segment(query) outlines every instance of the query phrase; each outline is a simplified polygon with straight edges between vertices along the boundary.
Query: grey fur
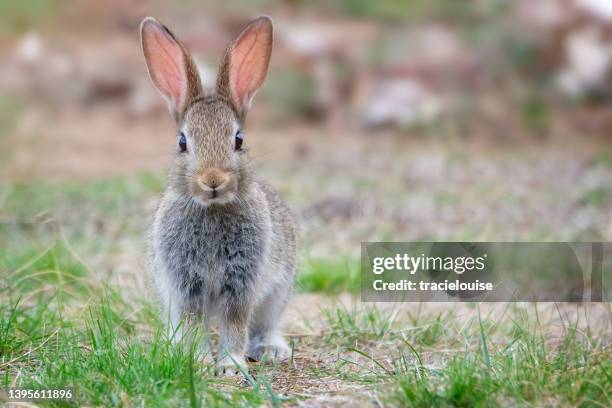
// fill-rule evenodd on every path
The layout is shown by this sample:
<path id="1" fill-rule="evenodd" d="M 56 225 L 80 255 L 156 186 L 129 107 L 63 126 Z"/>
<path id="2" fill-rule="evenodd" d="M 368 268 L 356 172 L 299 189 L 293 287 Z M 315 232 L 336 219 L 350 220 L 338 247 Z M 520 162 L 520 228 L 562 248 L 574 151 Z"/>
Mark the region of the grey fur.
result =
<path id="1" fill-rule="evenodd" d="M 236 126 L 242 127 L 244 116 L 227 97 L 231 93 L 218 90 L 213 94 L 192 98 L 183 111 L 174 115 L 181 130 L 188 135 L 189 153 L 177 151 L 167 186 L 155 215 L 150 237 L 150 268 L 159 296 L 175 331 L 182 323 L 183 329 L 177 334 L 180 339 L 185 328 L 201 325 L 208 329 L 211 318 L 218 318 L 220 326 L 220 369 L 227 370 L 236 363 L 243 366 L 245 353 L 251 358 L 260 359 L 265 350 L 272 359 L 287 357 L 288 349 L 279 332 L 279 322 L 292 287 L 296 262 L 296 228 L 293 214 L 274 190 L 255 176 L 246 149 L 235 151 L 233 135 Z M 211 168 L 229 179 L 225 198 L 216 200 L 198 187 Z M 190 83 L 199 83 L 199 78 L 190 78 Z M 187 70 L 187 76 L 194 75 L 193 70 Z M 167 41 L 177 41 L 172 35 Z M 257 24 L 269 22 L 258 19 Z M 229 69 L 224 63 L 221 70 Z"/>

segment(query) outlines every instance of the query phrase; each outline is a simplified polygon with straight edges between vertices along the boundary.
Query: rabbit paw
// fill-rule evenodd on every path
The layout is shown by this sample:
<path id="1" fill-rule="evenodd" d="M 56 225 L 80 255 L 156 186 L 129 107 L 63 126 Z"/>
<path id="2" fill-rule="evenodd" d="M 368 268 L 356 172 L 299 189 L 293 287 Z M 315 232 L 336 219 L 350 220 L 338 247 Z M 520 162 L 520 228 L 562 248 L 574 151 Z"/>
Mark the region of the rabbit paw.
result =
<path id="1" fill-rule="evenodd" d="M 267 349 L 267 353 L 271 361 L 275 362 L 276 361 L 283 361 L 288 359 L 291 354 L 291 350 L 283 338 L 278 338 L 273 341 L 268 345 Z"/>
<path id="2" fill-rule="evenodd" d="M 222 376 L 236 376 L 241 374 L 240 368 L 247 373 L 248 370 L 246 360 L 241 356 L 234 354 L 232 354 L 223 358 L 217 363 L 216 370 L 217 375 Z"/>
<path id="3" fill-rule="evenodd" d="M 260 343 L 250 348 L 247 353 L 248 359 L 252 361 L 261 361 L 262 359 L 266 359 L 271 362 L 283 361 L 289 358 L 291 354 L 291 350 L 283 338 L 279 336 L 273 338 L 267 345 Z"/>

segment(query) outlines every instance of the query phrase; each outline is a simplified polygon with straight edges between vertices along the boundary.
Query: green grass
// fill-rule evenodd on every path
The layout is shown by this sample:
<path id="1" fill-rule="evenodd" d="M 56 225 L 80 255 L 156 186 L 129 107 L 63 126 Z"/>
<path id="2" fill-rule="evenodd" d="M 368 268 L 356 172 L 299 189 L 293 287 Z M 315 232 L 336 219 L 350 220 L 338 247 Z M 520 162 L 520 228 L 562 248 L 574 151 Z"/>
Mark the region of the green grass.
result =
<path id="1" fill-rule="evenodd" d="M 558 347 L 549 347 L 542 338 L 526 333 L 512 341 L 510 345 L 487 358 L 487 353 L 457 353 L 441 371 L 406 369 L 405 373 L 398 375 L 399 386 L 391 399 L 402 405 L 417 406 L 465 407 L 474 406 L 518 406 L 531 405 L 610 406 L 612 360 L 596 352 L 598 348 L 592 339 L 579 339 L 578 331 L 570 326 L 569 333 Z"/>
<path id="2" fill-rule="evenodd" d="M 20 221 L 27 221 L 42 212 L 61 217 L 62 222 L 69 224 L 76 221 L 82 221 L 84 216 L 86 222 L 95 217 L 104 217 L 109 218 L 120 215 L 128 216 L 138 211 L 142 211 L 146 201 L 156 196 L 162 191 L 164 175 L 156 173 L 145 172 L 129 177 L 114 177 L 88 181 L 8 184 L 0 186 L 0 211 Z"/>
<path id="3" fill-rule="evenodd" d="M 21 33 L 51 19 L 56 13 L 57 6 L 58 1 L 50 0 L 2 0 L 0 3 L 0 32 L 6 34 Z"/>
<path id="4" fill-rule="evenodd" d="M 580 203 L 587 206 L 601 206 L 605 205 L 609 203 L 612 196 L 612 190 L 606 186 L 607 187 L 599 187 L 593 188 L 585 192 L 580 199 Z"/>
<path id="5" fill-rule="evenodd" d="M 141 298 L 127 302 L 120 288 L 108 287 L 93 276 L 60 242 L 31 259 L 14 260 L 5 286 L 0 293 L 0 378 L 3 387 L 44 388 L 73 388 L 76 397 L 71 401 L 49 402 L 50 406 L 168 406 L 245 406 L 276 405 L 284 400 L 269 382 L 275 373 L 255 368 L 252 386 L 242 387 L 214 376 L 212 367 L 199 359 L 194 349 L 185 345 L 173 346 L 165 335 L 164 326 L 152 301 Z M 328 373 L 350 383 L 365 384 L 378 392 L 386 404 L 401 406 L 449 406 L 552 405 L 609 406 L 612 367 L 609 346 L 596 331 L 581 329 L 569 322 L 559 343 L 549 342 L 539 325 L 537 315 L 523 309 L 511 310 L 512 320 L 505 321 L 474 317 L 463 323 L 452 312 L 428 313 L 383 310 L 377 307 L 349 307 L 337 306 L 324 311 L 326 330 L 315 340 L 320 347 L 336 350 L 339 359 L 328 364 Z M 442 348 L 456 348 L 454 352 L 434 366 L 425 363 L 433 353 Z"/>
<path id="6" fill-rule="evenodd" d="M 155 331 L 147 338 L 141 339 L 135 336 L 130 323 L 124 321 L 124 316 L 106 300 L 95 306 L 88 307 L 86 315 L 73 320 L 62 317 L 62 306 L 53 303 L 31 308 L 21 308 L 17 305 L 9 305 L 2 313 L 2 327 L 7 327 L 13 335 L 3 337 L 0 344 L 9 369 L 3 385 L 38 389 L 73 388 L 75 396 L 73 401 L 56 405 L 79 406 L 85 405 L 112 406 L 123 404 L 130 406 L 166 406 L 174 403 L 182 405 L 192 400 L 192 395 L 197 395 L 197 405 L 203 406 L 234 405 L 258 406 L 271 398 L 263 384 L 247 389 L 234 386 L 226 391 L 220 390 L 222 382 L 212 375 L 210 367 L 199 361 L 193 349 L 173 346 L 163 335 L 159 325 L 153 325 Z M 10 380 L 18 378 L 17 384 Z"/>
<path id="7" fill-rule="evenodd" d="M 421 333 L 442 331 L 448 335 L 435 335 L 424 342 L 419 342 L 419 335 L 407 337 L 406 322 L 396 313 L 385 313 L 374 307 L 349 311 L 339 308 L 326 312 L 329 328 L 323 339 L 343 348 L 346 354 L 353 353 L 353 358 L 340 357 L 336 375 L 380 389 L 392 390 L 386 394 L 385 402 L 392 406 L 442 407 L 505 406 L 540 406 L 544 405 L 594 407 L 610 405 L 612 389 L 612 362 L 608 337 L 594 335 L 588 330 L 581 329 L 574 323 L 568 323 L 561 341 L 554 342 L 544 336 L 537 320 L 537 312 L 511 311 L 512 318 L 504 322 L 481 320 L 478 315 L 459 330 L 455 327 L 459 321 L 449 313 L 425 316 L 430 323 Z M 457 347 L 455 352 L 446 355 L 447 359 L 434 365 L 424 364 L 426 354 L 441 353 L 436 349 Z M 502 333 L 504 341 L 498 341 Z"/>
<path id="8" fill-rule="evenodd" d="M 397 22 L 416 21 L 430 19 L 439 19 L 443 18 L 450 19 L 457 22 L 464 22 L 471 21 L 479 15 L 478 8 L 470 4 L 460 4 L 451 0 L 411 0 L 407 1 L 399 0 L 383 0 L 374 2 L 365 0 L 335 0 L 324 2 L 314 2 L 315 6 L 327 11 L 331 11 L 341 15 L 348 16 L 366 18 L 372 18 L 384 21 Z"/>
<path id="9" fill-rule="evenodd" d="M 340 256 L 335 259 L 330 259 L 312 258 L 304 260 L 298 269 L 298 273 L 296 287 L 299 291 L 306 292 L 322 292 L 330 294 L 336 294 L 344 292 L 348 292 L 357 293 L 360 288 L 360 267 L 358 262 L 347 257 Z"/>
<path id="10" fill-rule="evenodd" d="M 366 344 L 379 341 L 386 337 L 393 337 L 398 334 L 391 330 L 396 316 L 384 313 L 375 307 L 362 309 L 349 309 L 339 306 L 332 309 L 328 309 L 324 311 L 325 316 L 328 324 L 328 328 L 323 337 L 324 341 L 336 345 L 347 347 Z"/>
<path id="11" fill-rule="evenodd" d="M 199 357 L 195 348 L 182 343 L 175 347 L 167 337 L 157 304 L 146 292 L 111 283 L 118 264 L 114 257 L 125 255 L 127 243 L 137 251 L 164 177 L 157 174 L 143 174 L 133 177 L 64 184 L 3 185 L 0 192 L 0 388 L 73 388 L 74 400 L 42 403 L 51 406 L 277 406 L 309 398 L 330 382 L 357 404 L 379 402 L 386 406 L 610 406 L 612 375 L 609 304 L 598 320 L 582 322 L 540 314 L 534 305 L 508 305 L 502 312 L 468 304 L 452 304 L 436 308 L 424 304 L 374 305 L 340 303 L 343 297 L 333 296 L 338 302 L 304 323 L 314 334 L 294 341 L 296 364 L 252 366 L 244 385 L 216 377 L 212 366 Z M 318 292 L 326 295 L 359 292 L 359 262 L 347 255 L 330 258 L 309 257 L 307 251 L 302 256 L 296 285 L 299 292 Z M 551 305 L 544 309 L 555 312 L 557 307 L 587 315 L 588 306 Z M 131 270 L 134 280 L 144 280 L 140 270 Z M 306 311 L 320 306 L 313 303 L 298 305 Z M 307 383 L 296 390 L 283 385 L 303 382 Z"/>
<path id="12" fill-rule="evenodd" d="M 166 337 L 163 323 L 157 318 L 158 312 L 150 301 L 139 299 L 137 303 L 126 302 L 117 290 L 100 284 L 75 264 L 76 260 L 67 260 L 65 254 L 54 248 L 47 251 L 36 261 L 20 272 L 9 275 L 7 285 L 0 293 L 0 366 L 2 386 L 37 389 L 72 388 L 75 396 L 72 401 L 52 402 L 51 406 L 80 406 L 84 405 L 107 406 L 165 406 L 169 404 L 199 406 L 256 406 L 278 400 L 262 375 L 251 387 L 243 388 L 230 383 L 225 383 L 213 375 L 212 369 L 199 358 L 194 348 L 184 345 L 174 346 Z M 82 283 L 77 291 L 73 286 L 76 272 Z M 48 277 L 47 271 L 53 271 L 56 277 Z M 24 277 L 30 278 L 24 285 Z"/>
<path id="13" fill-rule="evenodd" d="M 156 174 L 145 173 L 129 178 L 118 177 L 87 182 L 14 184 L 0 186 L 0 285 L 0 378 L 3 387 L 54 388 L 74 388 L 75 399 L 68 402 L 50 402 L 54 406 L 166 406 L 170 404 L 197 406 L 246 406 L 277 405 L 284 399 L 273 391 L 268 373 L 260 372 L 247 388 L 214 377 L 211 367 L 199 360 L 192 349 L 174 346 L 168 341 L 155 303 L 145 298 L 147 294 L 131 294 L 129 302 L 119 288 L 108 286 L 98 268 L 110 268 L 108 261 L 93 262 L 97 258 L 106 258 L 120 252 L 119 238 L 140 243 L 150 216 L 146 208 L 161 192 L 163 176 Z M 347 260 L 341 264 L 313 259 L 299 278 L 303 290 L 337 292 L 355 288 L 355 265 Z"/>
<path id="14" fill-rule="evenodd" d="M 115 237 L 126 237 L 134 242 L 143 243 L 143 236 L 153 211 L 148 203 L 156 201 L 163 187 L 163 175 L 156 173 L 143 173 L 130 177 L 115 177 L 85 182 L 18 184 L 0 186 L 0 245 L 6 249 L 5 253 L 0 252 L 0 267 L 11 270 L 39 256 L 35 263 L 19 273 L 26 273 L 35 268 L 49 276 L 53 276 L 52 269 L 41 264 L 53 262 L 58 255 L 57 250 L 48 247 L 57 247 L 57 240 L 61 238 L 64 249 L 76 251 L 85 258 L 102 249 L 110 253 L 119 250 Z M 349 291 L 355 294 L 360 288 L 359 263 L 349 256 L 342 256 L 332 259 L 302 256 L 296 287 L 300 292 L 321 292 L 336 294 Z M 96 241 L 88 239 L 93 235 L 98 236 Z M 60 231 L 63 236 L 58 237 Z"/>

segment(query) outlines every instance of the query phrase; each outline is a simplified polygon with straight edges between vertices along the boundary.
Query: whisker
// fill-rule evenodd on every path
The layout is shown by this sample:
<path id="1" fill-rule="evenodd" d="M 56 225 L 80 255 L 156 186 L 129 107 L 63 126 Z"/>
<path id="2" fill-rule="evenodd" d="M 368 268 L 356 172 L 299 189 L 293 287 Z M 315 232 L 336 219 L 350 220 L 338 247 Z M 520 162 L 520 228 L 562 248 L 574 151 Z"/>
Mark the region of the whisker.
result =
<path id="1" fill-rule="evenodd" d="M 264 152 L 257 155 L 251 156 L 251 160 L 257 160 L 263 157 L 269 156 L 270 155 L 274 153 L 273 151 L 267 151 L 269 152 Z"/>

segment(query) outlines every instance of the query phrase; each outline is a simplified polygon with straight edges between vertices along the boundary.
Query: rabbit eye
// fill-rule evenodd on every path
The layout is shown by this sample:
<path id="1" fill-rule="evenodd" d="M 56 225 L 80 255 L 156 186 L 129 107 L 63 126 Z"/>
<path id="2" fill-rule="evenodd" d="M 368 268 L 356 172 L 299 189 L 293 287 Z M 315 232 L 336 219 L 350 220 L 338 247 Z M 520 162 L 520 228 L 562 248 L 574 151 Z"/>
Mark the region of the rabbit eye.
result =
<path id="1" fill-rule="evenodd" d="M 235 135 L 234 140 L 235 138 L 235 150 L 240 151 L 243 144 L 243 132 L 240 130 L 238 130 Z"/>
<path id="2" fill-rule="evenodd" d="M 187 149 L 187 142 L 185 134 L 181 131 L 179 137 L 179 139 L 178 144 L 181 152 L 185 152 Z"/>

